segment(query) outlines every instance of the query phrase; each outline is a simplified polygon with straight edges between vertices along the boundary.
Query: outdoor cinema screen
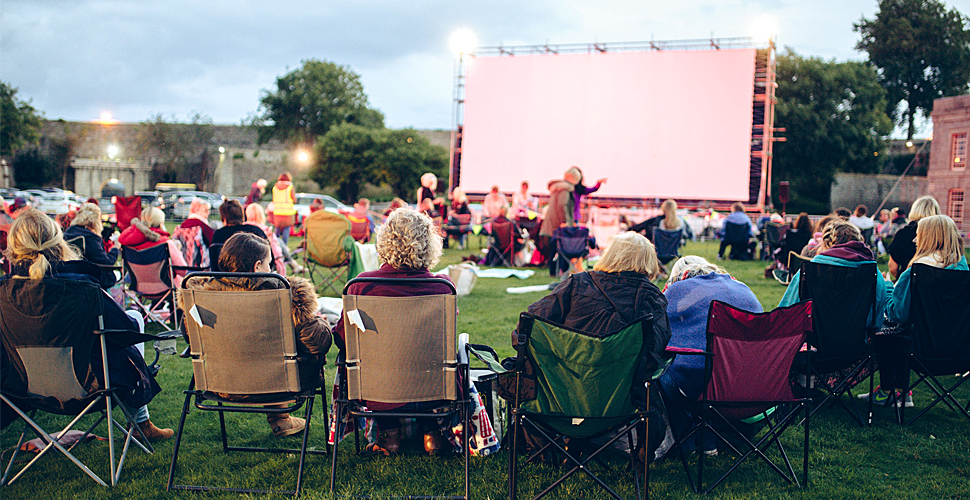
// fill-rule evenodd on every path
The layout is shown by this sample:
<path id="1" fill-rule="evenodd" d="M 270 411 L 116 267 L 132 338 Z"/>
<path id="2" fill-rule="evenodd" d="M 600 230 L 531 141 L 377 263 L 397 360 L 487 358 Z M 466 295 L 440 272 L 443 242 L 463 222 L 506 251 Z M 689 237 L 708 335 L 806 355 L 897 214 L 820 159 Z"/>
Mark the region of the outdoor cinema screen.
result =
<path id="1" fill-rule="evenodd" d="M 486 191 L 494 184 L 507 192 L 517 190 L 520 182 L 527 179 L 533 192 L 542 193 L 549 179 L 559 178 L 573 164 L 582 168 L 587 186 L 604 176 L 610 179 L 596 195 L 629 198 L 670 198 L 700 200 L 749 200 L 752 112 L 755 53 L 753 49 L 685 50 L 469 57 L 467 62 L 460 177 L 459 185 L 469 192 Z"/>

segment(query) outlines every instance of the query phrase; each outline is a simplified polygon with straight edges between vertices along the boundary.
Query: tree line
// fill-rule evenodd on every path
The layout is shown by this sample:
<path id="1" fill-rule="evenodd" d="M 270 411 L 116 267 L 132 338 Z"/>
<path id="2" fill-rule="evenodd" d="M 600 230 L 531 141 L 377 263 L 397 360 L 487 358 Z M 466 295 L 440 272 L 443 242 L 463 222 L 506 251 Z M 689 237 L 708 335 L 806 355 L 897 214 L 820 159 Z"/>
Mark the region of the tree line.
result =
<path id="1" fill-rule="evenodd" d="M 896 125 L 904 127 L 909 140 L 915 135 L 918 117 L 929 118 L 934 99 L 966 93 L 970 79 L 970 18 L 939 0 L 879 0 L 877 14 L 853 24 L 860 38 L 855 48 L 867 55 L 867 61 L 837 61 L 799 55 L 789 47 L 777 54 L 776 126 L 785 128 L 786 141 L 774 145 L 773 174 L 774 194 L 780 181 L 789 181 L 793 189 L 789 209 L 823 214 L 829 210 L 829 187 L 837 172 L 878 173 L 886 164 L 886 139 Z M 273 140 L 315 151 L 309 177 L 323 187 L 334 187 L 344 202 L 355 201 L 364 183 L 387 184 L 399 197 L 406 198 L 417 188 L 419 176 L 426 171 L 442 176 L 447 172 L 447 151 L 410 129 L 386 130 L 382 113 L 370 106 L 358 74 L 348 67 L 313 59 L 276 79 L 275 87 L 262 93 L 257 111 L 246 122 L 257 130 L 259 144 Z M 66 181 L 71 149 L 81 137 L 76 134 L 42 151 L 36 145 L 42 114 L 17 96 L 17 90 L 0 81 L 2 112 L 0 131 L 0 155 L 11 159 L 18 185 L 25 186 Z M 157 115 L 142 123 L 142 153 L 152 158 L 154 179 L 208 184 L 214 169 L 211 119 L 197 114 L 184 123 Z"/>

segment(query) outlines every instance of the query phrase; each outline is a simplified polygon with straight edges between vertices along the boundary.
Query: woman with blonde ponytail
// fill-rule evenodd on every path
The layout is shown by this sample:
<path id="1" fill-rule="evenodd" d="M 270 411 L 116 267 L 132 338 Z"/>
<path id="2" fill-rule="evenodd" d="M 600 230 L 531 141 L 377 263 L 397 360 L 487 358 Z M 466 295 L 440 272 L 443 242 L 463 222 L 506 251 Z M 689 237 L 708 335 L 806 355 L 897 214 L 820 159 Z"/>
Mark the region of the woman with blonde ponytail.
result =
<path id="1" fill-rule="evenodd" d="M 54 278 L 88 282 L 100 284 L 100 267 L 83 260 L 64 240 L 61 228 L 47 215 L 35 209 L 28 209 L 19 215 L 11 226 L 8 241 L 7 255 L 12 264 L 12 273 L 0 277 L 0 281 L 11 279 L 36 279 Z M 134 346 L 142 347 L 140 335 L 112 334 L 111 342 L 107 343 L 110 379 L 123 403 L 133 411 L 135 421 L 147 437 L 154 440 L 170 438 L 174 433 L 171 429 L 160 429 L 150 421 L 147 404 L 161 389 L 147 370 L 143 352 Z M 106 294 L 102 294 L 104 329 L 144 332 L 144 325 L 137 313 L 128 314 Z M 92 356 L 100 359 L 100 344 L 98 346 Z M 11 300 L 7 297 L 1 297 L 3 301 Z"/>

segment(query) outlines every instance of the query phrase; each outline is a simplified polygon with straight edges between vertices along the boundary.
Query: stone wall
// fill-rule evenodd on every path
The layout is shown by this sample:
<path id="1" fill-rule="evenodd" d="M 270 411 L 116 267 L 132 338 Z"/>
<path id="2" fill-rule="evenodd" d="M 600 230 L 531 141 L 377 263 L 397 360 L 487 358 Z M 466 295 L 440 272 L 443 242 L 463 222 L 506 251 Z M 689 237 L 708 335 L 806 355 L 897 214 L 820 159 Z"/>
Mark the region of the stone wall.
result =
<path id="1" fill-rule="evenodd" d="M 838 173 L 831 187 L 831 208 L 846 207 L 853 211 L 858 204 L 865 204 L 871 215 L 890 191 L 899 177 L 891 175 Z M 927 177 L 905 176 L 882 208 L 904 207 L 908 209 L 912 202 L 927 193 Z"/>

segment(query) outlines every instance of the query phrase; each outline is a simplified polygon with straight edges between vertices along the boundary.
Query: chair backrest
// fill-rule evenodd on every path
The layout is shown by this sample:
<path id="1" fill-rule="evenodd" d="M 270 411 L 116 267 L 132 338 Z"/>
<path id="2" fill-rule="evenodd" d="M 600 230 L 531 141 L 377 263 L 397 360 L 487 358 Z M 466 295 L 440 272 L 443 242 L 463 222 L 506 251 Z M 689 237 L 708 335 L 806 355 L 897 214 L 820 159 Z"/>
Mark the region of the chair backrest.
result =
<path id="1" fill-rule="evenodd" d="M 4 392 L 20 398 L 52 398 L 63 407 L 69 401 L 84 398 L 88 391 L 104 387 L 103 368 L 99 356 L 92 356 L 98 337 L 91 333 L 99 327 L 98 319 L 103 313 L 100 287 L 95 283 L 49 278 L 41 280 L 11 278 L 0 283 L 0 334 L 7 359 L 3 363 L 9 367 L 2 383 Z M 45 402 L 55 406 L 54 400 Z"/>
<path id="2" fill-rule="evenodd" d="M 520 351 L 534 366 L 536 378 L 536 399 L 523 404 L 524 409 L 552 417 L 547 422 L 558 431 L 573 437 L 586 437 L 597 434 L 617 423 L 614 419 L 631 414 L 636 410 L 634 391 L 646 392 L 645 380 L 639 376 L 650 344 L 645 337 L 652 332 L 653 317 L 648 314 L 631 323 L 620 331 L 607 335 L 594 335 L 549 322 L 529 313 L 521 313 L 518 330 Z M 637 399 L 647 400 L 642 393 Z"/>
<path id="3" fill-rule="evenodd" d="M 494 219 L 491 223 L 491 231 L 495 248 L 504 255 L 511 256 L 514 252 L 514 244 L 517 232 L 515 223 L 510 220 L 503 222 L 499 222 Z"/>
<path id="4" fill-rule="evenodd" d="M 131 197 L 116 196 L 114 204 L 118 229 L 122 231 L 130 226 L 130 221 L 139 217 L 142 210 L 141 196 L 129 196 Z"/>
<path id="5" fill-rule="evenodd" d="M 568 226 L 559 228 L 554 232 L 554 239 L 556 240 L 557 250 L 568 258 L 577 258 L 587 255 L 588 249 L 589 228 L 578 226 Z"/>
<path id="6" fill-rule="evenodd" d="M 219 265 L 219 258 L 221 251 L 222 246 L 223 248 L 224 243 L 215 243 L 210 246 L 208 250 L 210 265 L 210 270 L 217 272 L 222 271 Z"/>
<path id="7" fill-rule="evenodd" d="M 330 267 L 335 267 L 343 265 L 348 261 L 348 255 L 344 244 L 350 233 L 350 222 L 345 216 L 325 210 L 317 210 L 304 220 L 306 253 L 309 258 L 319 264 Z"/>
<path id="8" fill-rule="evenodd" d="M 658 226 L 653 229 L 653 242 L 656 248 L 657 257 L 663 261 L 668 261 L 678 256 L 681 242 L 683 235 L 683 229 L 671 230 L 664 229 Z"/>
<path id="9" fill-rule="evenodd" d="M 171 238 L 179 242 L 187 265 L 193 267 L 206 268 L 210 267 L 210 254 L 206 246 L 201 226 L 183 227 L 179 226 L 173 232 Z"/>
<path id="10" fill-rule="evenodd" d="M 864 229 L 860 231 L 864 243 L 868 246 L 872 246 L 873 243 L 874 227 L 869 227 L 871 228 Z"/>
<path id="11" fill-rule="evenodd" d="M 196 389 L 226 394 L 262 394 L 301 391 L 297 357 L 297 344 L 291 316 L 291 293 L 287 279 L 274 274 L 201 272 L 188 275 L 182 282 L 181 294 L 186 318 L 184 322 L 189 339 Z M 231 291 L 197 290 L 186 288 L 190 280 L 207 279 L 236 279 L 241 278 L 271 282 L 273 287 L 262 287 L 258 290 Z"/>
<path id="12" fill-rule="evenodd" d="M 364 243 L 368 242 L 370 238 L 370 224 L 368 218 L 358 218 L 351 214 L 347 215 L 347 217 L 350 222 L 350 235 L 357 241 Z"/>
<path id="13" fill-rule="evenodd" d="M 810 262 L 811 258 L 804 257 L 794 251 L 790 251 L 788 257 L 788 268 L 790 275 L 794 276 L 794 274 L 800 270 L 802 265 L 807 262 Z"/>
<path id="14" fill-rule="evenodd" d="M 137 250 L 130 247 L 122 247 L 123 268 L 130 279 L 129 289 L 138 293 L 149 296 L 163 294 L 173 288 L 169 248 L 167 244 L 162 243 L 142 250 Z"/>
<path id="15" fill-rule="evenodd" d="M 86 245 L 85 240 L 83 236 L 78 236 L 66 240 L 67 244 L 75 247 L 78 251 L 81 256 L 86 255 Z"/>
<path id="16" fill-rule="evenodd" d="M 768 222 L 765 226 L 766 242 L 771 246 L 775 247 L 779 246 L 789 227 L 787 224 L 775 222 Z"/>
<path id="17" fill-rule="evenodd" d="M 707 329 L 707 350 L 714 354 L 709 363 L 709 380 L 704 397 L 710 401 L 729 402 L 790 401 L 795 399 L 789 381 L 789 375 L 794 357 L 812 330 L 813 318 L 811 302 L 800 302 L 788 307 L 780 307 L 768 313 L 755 313 L 741 310 L 715 299 L 710 306 Z M 774 405 L 754 405 L 721 409 L 725 415 L 736 419 L 749 418 Z"/>
<path id="18" fill-rule="evenodd" d="M 801 265 L 799 291 L 801 300 L 812 300 L 814 332 L 809 337 L 809 343 L 817 349 L 816 358 L 821 361 L 853 361 L 863 358 L 867 351 L 869 317 L 875 315 L 876 263 L 867 263 L 855 268 L 814 262 L 806 262 Z"/>
<path id="19" fill-rule="evenodd" d="M 448 280 L 435 278 L 417 279 L 398 278 L 382 280 L 378 278 L 357 278 L 348 282 L 344 290 L 343 301 L 348 387 L 349 399 L 397 403 L 443 400 L 456 400 L 460 395 L 458 390 L 456 336 L 457 303 L 454 285 Z M 347 290 L 356 282 L 382 282 L 403 285 L 427 283 L 446 283 L 453 293 L 447 294 L 391 297 L 347 294 Z M 358 314 L 361 323 L 352 318 Z"/>
<path id="20" fill-rule="evenodd" d="M 725 221 L 724 226 L 725 235 L 724 240 L 732 242 L 745 242 L 749 240 L 750 236 L 750 224 L 739 224 Z"/>
<path id="21" fill-rule="evenodd" d="M 946 373 L 962 372 L 970 369 L 970 272 L 961 270 L 942 269 L 922 264 L 913 264 L 911 268 L 911 300 L 910 315 L 915 327 L 913 353 L 931 369 L 928 365 L 935 365 Z"/>

